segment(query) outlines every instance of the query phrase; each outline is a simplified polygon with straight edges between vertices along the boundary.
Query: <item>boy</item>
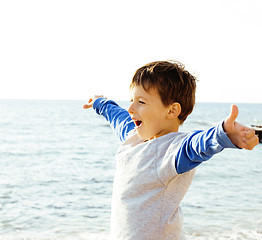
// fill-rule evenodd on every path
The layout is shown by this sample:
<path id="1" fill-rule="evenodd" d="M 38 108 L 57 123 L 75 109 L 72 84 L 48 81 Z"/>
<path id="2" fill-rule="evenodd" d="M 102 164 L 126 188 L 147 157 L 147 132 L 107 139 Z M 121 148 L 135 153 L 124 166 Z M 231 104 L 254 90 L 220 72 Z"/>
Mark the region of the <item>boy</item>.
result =
<path id="1" fill-rule="evenodd" d="M 90 99 L 88 104 L 84 105 L 85 109 L 93 107 L 97 113 L 102 115 L 109 121 L 111 126 L 123 142 L 116 155 L 116 170 L 113 189 L 111 219 L 111 234 L 112 240 L 178 240 L 183 239 L 182 232 L 182 218 L 179 206 L 192 181 L 197 166 L 202 162 L 209 159 L 215 154 L 226 148 L 238 148 L 253 149 L 258 143 L 258 139 L 253 130 L 235 122 L 238 112 L 237 106 L 233 105 L 230 116 L 217 126 L 204 131 L 196 131 L 189 133 L 178 132 L 180 126 L 192 111 L 195 103 L 196 80 L 180 63 L 168 61 L 160 61 L 147 64 L 137 70 L 130 85 L 131 93 L 131 104 L 128 111 L 119 107 L 115 102 L 102 98 Z"/>

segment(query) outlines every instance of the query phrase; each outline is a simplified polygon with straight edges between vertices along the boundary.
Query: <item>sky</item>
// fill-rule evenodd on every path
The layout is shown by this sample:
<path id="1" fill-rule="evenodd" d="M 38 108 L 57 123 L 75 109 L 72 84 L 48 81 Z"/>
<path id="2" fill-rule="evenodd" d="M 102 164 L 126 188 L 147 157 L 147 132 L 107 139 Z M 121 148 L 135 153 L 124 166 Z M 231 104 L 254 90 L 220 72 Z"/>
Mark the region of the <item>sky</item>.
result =
<path id="1" fill-rule="evenodd" d="M 95 94 L 102 94 L 115 100 L 130 100 L 129 84 L 136 69 L 151 61 L 162 60 L 177 60 L 183 63 L 188 70 L 198 78 L 196 100 L 200 102 L 227 102 L 234 103 L 243 102 L 262 103 L 262 79 L 261 75 L 262 37 L 262 0 L 186 0 L 180 1 L 172 0 L 134 0 L 130 1 L 118 0 L 44 0 L 9 0 L 0 2 L 0 99 L 60 99 L 87 100 Z"/>

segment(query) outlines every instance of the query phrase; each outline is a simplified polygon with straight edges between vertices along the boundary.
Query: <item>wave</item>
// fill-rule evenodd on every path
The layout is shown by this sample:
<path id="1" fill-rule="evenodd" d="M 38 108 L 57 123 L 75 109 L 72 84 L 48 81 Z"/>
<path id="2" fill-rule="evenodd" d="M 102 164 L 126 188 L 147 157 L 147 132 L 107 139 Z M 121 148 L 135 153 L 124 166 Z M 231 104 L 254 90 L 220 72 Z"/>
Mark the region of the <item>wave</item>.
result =
<path id="1" fill-rule="evenodd" d="M 68 235 L 66 236 L 63 234 L 57 235 L 59 234 L 53 234 L 45 233 L 41 234 L 29 233 L 24 234 L 20 233 L 8 234 L 0 236 L 0 240 L 109 240 L 109 234 L 107 233 L 90 233 L 86 232 L 88 233 L 84 233 L 76 234 L 78 233 Z"/>
<path id="2" fill-rule="evenodd" d="M 53 234 L 47 233 L 39 235 L 40 234 L 29 233 L 25 234 L 19 233 L 13 234 L 9 234 L 2 236 L 0 236 L 0 240 L 52 240 L 50 239 L 59 240 L 109 240 L 109 233 L 104 232 L 98 233 L 93 233 L 86 232 L 82 233 L 74 233 L 66 236 L 63 234 Z M 254 230 L 250 230 L 237 229 L 226 232 L 219 232 L 205 233 L 205 231 L 201 232 L 196 232 L 186 236 L 186 240 L 237 240 L 258 240 L 262 239 L 262 231 Z"/>
<path id="3" fill-rule="evenodd" d="M 186 237 L 187 240 L 237 240 L 261 240 L 262 238 L 262 229 L 260 230 L 234 229 L 230 231 L 216 232 L 212 232 L 206 233 L 206 231 L 201 232 L 197 233 L 198 232 L 193 233 L 189 236 Z"/>

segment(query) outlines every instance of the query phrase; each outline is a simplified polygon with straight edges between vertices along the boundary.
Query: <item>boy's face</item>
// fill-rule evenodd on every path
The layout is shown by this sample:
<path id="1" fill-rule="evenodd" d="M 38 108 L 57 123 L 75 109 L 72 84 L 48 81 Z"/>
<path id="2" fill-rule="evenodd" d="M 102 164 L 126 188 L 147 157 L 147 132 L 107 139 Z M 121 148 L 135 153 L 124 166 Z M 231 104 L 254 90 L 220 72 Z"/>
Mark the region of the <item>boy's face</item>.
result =
<path id="1" fill-rule="evenodd" d="M 135 128 L 140 138 L 147 140 L 159 137 L 173 131 L 170 126 L 170 122 L 167 116 L 171 107 L 167 106 L 169 107 L 164 106 L 160 97 L 160 96 L 156 90 L 152 88 L 147 92 L 142 86 L 134 86 L 131 90 L 131 104 L 128 110 L 131 116 L 131 117 L 135 124 Z"/>

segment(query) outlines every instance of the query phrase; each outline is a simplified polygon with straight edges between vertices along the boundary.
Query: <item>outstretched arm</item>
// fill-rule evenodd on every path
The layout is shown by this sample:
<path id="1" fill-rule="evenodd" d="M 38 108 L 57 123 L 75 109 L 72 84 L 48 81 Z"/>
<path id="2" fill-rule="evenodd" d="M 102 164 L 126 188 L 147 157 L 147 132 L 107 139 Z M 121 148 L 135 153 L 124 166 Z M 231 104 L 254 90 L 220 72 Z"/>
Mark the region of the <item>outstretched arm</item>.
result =
<path id="1" fill-rule="evenodd" d="M 254 130 L 239 123 L 235 121 L 238 115 L 238 108 L 236 105 L 232 105 L 230 114 L 225 120 L 223 124 L 223 126 L 224 130 L 233 144 L 240 148 L 245 148 L 243 149 L 251 150 L 258 144 L 259 140 L 257 136 L 256 137 L 255 132 Z"/>
<path id="2" fill-rule="evenodd" d="M 232 105 L 230 116 L 226 118 L 223 123 L 220 124 L 216 127 L 211 128 L 205 131 L 195 131 L 190 134 L 184 139 L 178 152 L 175 159 L 175 164 L 177 173 L 183 173 L 188 171 L 194 168 L 203 162 L 211 158 L 215 154 L 220 152 L 225 148 L 242 148 L 246 149 L 251 150 L 259 143 L 258 138 L 255 134 L 254 130 L 242 125 L 235 121 L 238 115 L 238 109 L 236 105 Z"/>
<path id="3" fill-rule="evenodd" d="M 127 110 L 122 108 L 115 103 L 115 102 L 111 100 L 107 100 L 107 99 L 100 95 L 101 96 L 94 96 L 94 98 L 90 98 L 87 104 L 83 105 L 84 110 L 85 109 L 94 108 L 97 114 L 102 115 L 104 116 L 107 121 L 109 121 L 111 127 L 114 131 L 116 135 L 120 138 L 121 142 L 125 140 L 129 132 L 134 129 L 134 123 L 131 118 Z"/>

